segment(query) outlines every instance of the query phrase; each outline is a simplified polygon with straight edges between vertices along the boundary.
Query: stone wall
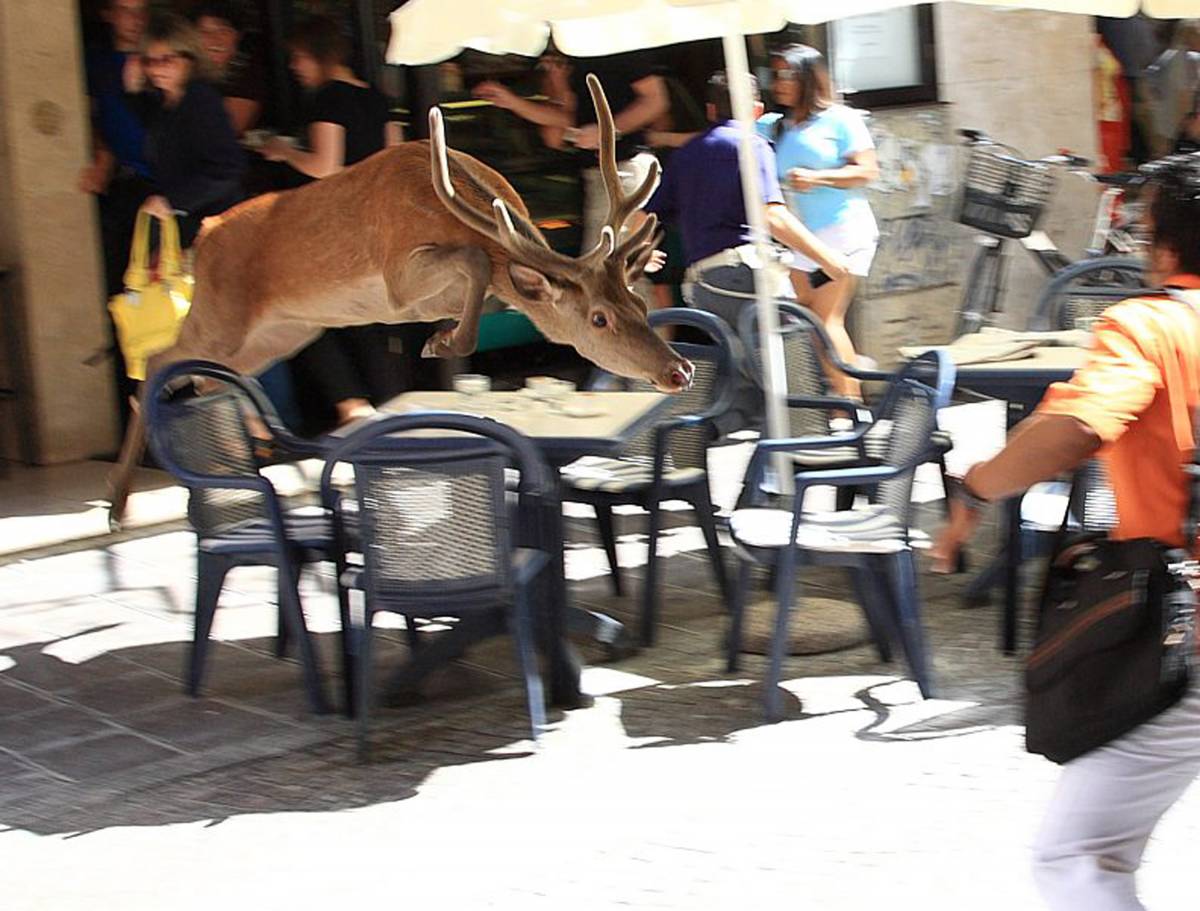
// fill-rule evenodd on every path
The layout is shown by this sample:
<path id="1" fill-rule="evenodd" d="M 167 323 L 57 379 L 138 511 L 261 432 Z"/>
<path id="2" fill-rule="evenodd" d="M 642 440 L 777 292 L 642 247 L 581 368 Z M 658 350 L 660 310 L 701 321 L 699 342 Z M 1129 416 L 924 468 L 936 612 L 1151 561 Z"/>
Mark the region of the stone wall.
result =
<path id="1" fill-rule="evenodd" d="M 926 144 L 957 143 L 956 129 L 975 127 L 1035 158 L 1065 148 L 1094 159 L 1096 139 L 1092 108 L 1092 75 L 1093 27 L 1088 16 L 992 8 L 951 3 L 935 6 L 935 19 L 940 105 L 874 112 L 872 130 L 907 142 L 909 159 L 919 170 L 903 176 L 927 182 L 931 175 L 919 171 L 929 159 L 919 154 Z M 931 278 L 916 291 L 884 286 L 873 275 L 851 312 L 851 328 L 862 351 L 883 363 L 893 363 L 900 344 L 941 343 L 951 334 L 965 276 L 974 251 L 973 230 L 953 224 L 953 197 L 939 197 L 910 185 L 900 189 L 871 190 L 873 206 L 884 228 L 892 218 L 929 212 L 929 219 L 943 222 L 923 233 Z M 1077 176 L 1062 174 L 1048 213 L 1040 225 L 1068 255 L 1077 257 L 1087 242 L 1098 194 L 1095 185 Z M 1003 326 L 1023 327 L 1045 279 L 1038 264 L 1016 243 L 1009 259 Z M 889 273 L 889 265 L 881 256 L 878 267 Z M 927 199 L 932 208 L 922 210 L 917 204 Z"/>
<path id="2" fill-rule="evenodd" d="M 3 326 L 4 333 L 17 332 L 30 369 L 16 406 L 24 423 L 28 456 L 40 463 L 71 461 L 115 448 L 116 420 L 110 370 L 107 365 L 85 366 L 84 360 L 108 343 L 94 200 L 77 189 L 78 174 L 89 152 L 88 118 L 75 4 L 27 0 L 4 0 L 0 5 L 0 261 L 15 271 L 9 287 L 21 319 Z"/>

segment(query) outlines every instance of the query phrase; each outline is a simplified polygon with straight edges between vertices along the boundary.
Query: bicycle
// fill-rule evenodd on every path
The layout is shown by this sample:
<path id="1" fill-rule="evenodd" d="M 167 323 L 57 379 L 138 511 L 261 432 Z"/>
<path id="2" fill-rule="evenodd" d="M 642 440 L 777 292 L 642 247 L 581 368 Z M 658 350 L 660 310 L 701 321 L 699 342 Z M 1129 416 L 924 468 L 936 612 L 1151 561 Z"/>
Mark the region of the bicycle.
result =
<path id="1" fill-rule="evenodd" d="M 1143 243 L 1137 227 L 1141 218 L 1137 206 L 1128 199 L 1129 190 L 1142 186 L 1146 178 L 1138 173 L 1092 174 L 1089 159 L 1066 152 L 1030 160 L 1013 147 L 995 141 L 979 130 L 965 129 L 958 131 L 971 151 L 964 176 L 957 222 L 986 233 L 977 238 L 978 249 L 970 266 L 953 337 L 976 332 L 1003 311 L 1003 293 L 1009 241 L 1018 240 L 1051 278 L 1074 267 L 1076 280 L 1092 287 L 1141 288 L 1143 281 L 1140 265 L 1132 259 Z M 1079 264 L 1069 259 L 1037 225 L 1052 194 L 1059 167 L 1106 187 L 1098 202 L 1091 241 Z"/>

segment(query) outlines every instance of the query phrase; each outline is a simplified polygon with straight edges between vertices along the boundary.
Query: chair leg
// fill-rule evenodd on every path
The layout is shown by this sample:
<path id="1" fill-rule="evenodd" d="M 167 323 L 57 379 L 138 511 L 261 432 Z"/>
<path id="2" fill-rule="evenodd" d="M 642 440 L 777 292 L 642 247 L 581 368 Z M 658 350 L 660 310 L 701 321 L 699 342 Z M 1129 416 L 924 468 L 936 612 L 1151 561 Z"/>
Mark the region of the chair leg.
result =
<path id="1" fill-rule="evenodd" d="M 355 662 L 350 597 L 350 591 L 342 583 L 342 576 L 345 566 L 339 562 L 335 570 L 337 574 L 336 583 L 339 608 L 340 630 L 340 643 L 344 698 L 344 712 L 347 717 L 353 717 L 355 710 Z"/>
<path id="2" fill-rule="evenodd" d="M 291 559 L 283 554 L 278 557 L 278 591 L 279 609 L 288 626 L 289 634 L 297 643 L 304 682 L 312 710 L 319 715 L 330 711 L 323 689 L 315 647 L 306 626 L 299 594 L 297 580 Z"/>
<path id="3" fill-rule="evenodd" d="M 924 698 L 933 698 L 934 688 L 928 659 L 924 632 L 920 614 L 920 604 L 916 578 L 915 554 L 910 550 L 889 557 L 889 566 L 892 582 L 892 594 L 895 604 L 900 638 L 912 673 Z"/>
<path id="4" fill-rule="evenodd" d="M 753 563 L 749 560 L 738 558 L 737 575 L 729 605 L 730 611 L 730 623 L 726 639 L 727 661 L 727 673 L 733 673 L 739 670 L 744 612 L 753 570 Z"/>
<path id="5" fill-rule="evenodd" d="M 874 573 L 862 571 L 860 567 L 847 568 L 847 573 L 868 622 L 876 649 L 882 662 L 889 663 L 893 660 L 891 649 L 891 635 L 889 617 L 891 612 L 890 600 L 887 596 L 887 579 L 880 580 Z"/>
<path id="6" fill-rule="evenodd" d="M 835 498 L 835 509 L 838 511 L 852 510 L 857 492 L 853 486 L 840 486 L 836 489 Z"/>
<path id="7" fill-rule="evenodd" d="M 787 652 L 789 619 L 793 599 L 795 595 L 795 577 L 796 573 L 794 561 L 783 559 L 777 566 L 777 610 L 775 627 L 771 643 L 767 674 L 764 684 L 764 703 L 767 722 L 778 721 L 782 716 L 782 710 L 779 683 L 781 679 L 783 663 Z"/>
<path id="8" fill-rule="evenodd" d="M 595 510 L 599 531 L 610 569 L 610 577 L 613 594 L 617 596 L 623 596 L 623 587 L 618 562 L 615 531 L 611 504 L 597 502 L 592 504 Z"/>
<path id="9" fill-rule="evenodd" d="M 355 653 L 354 657 L 356 674 L 355 690 L 356 744 L 358 761 L 367 761 L 369 752 L 368 727 L 372 693 L 373 659 L 372 653 L 373 641 L 373 617 L 368 604 L 364 609 L 362 625 L 354 628 Z"/>
<path id="10" fill-rule="evenodd" d="M 545 714 L 545 702 L 541 677 L 536 655 L 532 626 L 530 600 L 528 590 L 525 586 L 519 586 L 516 595 L 516 601 L 512 612 L 509 617 L 510 629 L 514 637 L 518 660 L 523 674 L 533 741 L 536 743 L 546 723 Z"/>
<path id="11" fill-rule="evenodd" d="M 717 533 L 716 522 L 706 479 L 697 489 L 697 493 L 691 502 L 704 536 L 715 579 L 723 601 L 728 611 L 731 603 L 731 589 Z"/>
<path id="12" fill-rule="evenodd" d="M 225 579 L 232 566 L 231 561 L 224 557 L 200 552 L 197 561 L 197 581 L 193 641 L 185 674 L 185 690 L 192 698 L 199 695 L 203 680 L 212 625 Z"/>
<path id="13" fill-rule="evenodd" d="M 281 608 L 277 614 L 277 636 L 275 646 L 275 656 L 278 660 L 287 656 L 291 642 L 287 623 Z M 298 584 L 302 574 L 303 564 L 295 560 L 292 564 L 292 573 Z"/>
<path id="14" fill-rule="evenodd" d="M 949 518 L 951 513 L 950 505 L 951 501 L 950 484 L 948 480 L 947 469 L 945 457 L 945 453 L 939 452 L 937 460 L 939 471 L 944 493 L 943 502 L 944 517 Z"/>
<path id="15" fill-rule="evenodd" d="M 657 551 L 661 520 L 661 505 L 656 495 L 647 506 L 649 511 L 648 550 L 643 596 L 641 641 L 644 646 L 652 646 L 656 639 L 659 599 L 658 594 L 658 566 Z"/>
<path id="16" fill-rule="evenodd" d="M 414 616 L 404 615 L 405 624 L 406 640 L 411 651 L 415 653 L 423 645 Z"/>

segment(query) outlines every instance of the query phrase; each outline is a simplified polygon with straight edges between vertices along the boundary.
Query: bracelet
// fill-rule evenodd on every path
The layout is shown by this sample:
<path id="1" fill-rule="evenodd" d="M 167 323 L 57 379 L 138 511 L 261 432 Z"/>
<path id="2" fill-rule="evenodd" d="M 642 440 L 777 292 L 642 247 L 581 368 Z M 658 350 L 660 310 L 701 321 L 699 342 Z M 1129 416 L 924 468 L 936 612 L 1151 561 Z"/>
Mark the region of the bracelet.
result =
<path id="1" fill-rule="evenodd" d="M 952 485 L 951 492 L 952 496 L 973 511 L 980 511 L 991 502 L 972 491 L 967 485 L 964 477 L 956 479 Z"/>

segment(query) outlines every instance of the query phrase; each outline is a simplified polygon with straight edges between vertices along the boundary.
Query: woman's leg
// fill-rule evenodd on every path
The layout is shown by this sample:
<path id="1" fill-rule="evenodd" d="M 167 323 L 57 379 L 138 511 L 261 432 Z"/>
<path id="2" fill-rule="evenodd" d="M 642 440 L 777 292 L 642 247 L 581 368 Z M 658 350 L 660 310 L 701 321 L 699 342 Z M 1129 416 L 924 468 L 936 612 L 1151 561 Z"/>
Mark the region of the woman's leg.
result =
<path id="1" fill-rule="evenodd" d="M 858 356 L 845 326 L 845 317 L 855 292 L 857 278 L 851 274 L 842 279 L 831 281 L 811 291 L 806 305 L 814 311 L 821 320 L 833 344 L 835 351 L 844 363 L 854 366 Z M 861 383 L 856 379 L 831 369 L 829 373 L 832 385 L 840 395 L 861 400 Z"/>
<path id="2" fill-rule="evenodd" d="M 1034 849 L 1034 877 L 1046 903 L 1054 911 L 1143 911 L 1144 907 L 1137 897 L 1135 875 L 1152 831 L 1164 814 L 1200 773 L 1200 688 L 1194 687 L 1180 703 L 1117 740 L 1065 764 Z"/>
<path id="3" fill-rule="evenodd" d="M 321 404 L 336 409 L 336 418 L 338 425 L 373 412 L 369 400 L 369 390 L 356 366 L 354 352 L 351 346 L 347 329 L 329 329 L 310 345 L 300 351 L 292 360 L 293 367 L 303 374 L 308 383 L 316 392 Z"/>

